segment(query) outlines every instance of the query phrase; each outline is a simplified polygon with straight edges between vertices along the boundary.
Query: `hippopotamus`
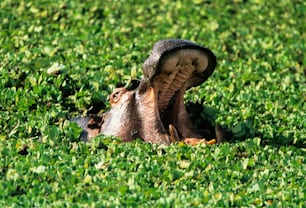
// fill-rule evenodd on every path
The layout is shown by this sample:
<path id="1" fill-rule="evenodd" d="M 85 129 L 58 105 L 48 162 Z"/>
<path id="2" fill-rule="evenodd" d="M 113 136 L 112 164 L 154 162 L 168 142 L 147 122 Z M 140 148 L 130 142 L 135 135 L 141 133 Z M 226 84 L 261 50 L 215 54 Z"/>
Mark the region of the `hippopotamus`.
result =
<path id="1" fill-rule="evenodd" d="M 194 128 L 191 120 L 188 115 L 184 101 L 184 95 L 187 90 L 204 82 L 210 77 L 216 66 L 216 58 L 212 51 L 191 41 L 178 39 L 168 39 L 159 41 L 155 43 L 149 56 L 145 61 L 143 65 L 143 76 L 138 85 L 135 89 L 129 90 L 123 87 L 115 89 L 109 97 L 109 102 L 111 107 L 109 111 L 101 115 L 93 115 L 83 118 L 76 118 L 72 120 L 77 122 L 83 130 L 81 140 L 89 141 L 94 137 L 100 134 L 108 135 L 122 138 L 122 142 L 127 142 L 132 141 L 138 138 L 148 143 L 168 145 L 180 141 L 193 145 L 201 143 L 212 144 L 221 140 L 220 134 L 216 134 L 217 138 L 209 141 L 205 140 Z"/>

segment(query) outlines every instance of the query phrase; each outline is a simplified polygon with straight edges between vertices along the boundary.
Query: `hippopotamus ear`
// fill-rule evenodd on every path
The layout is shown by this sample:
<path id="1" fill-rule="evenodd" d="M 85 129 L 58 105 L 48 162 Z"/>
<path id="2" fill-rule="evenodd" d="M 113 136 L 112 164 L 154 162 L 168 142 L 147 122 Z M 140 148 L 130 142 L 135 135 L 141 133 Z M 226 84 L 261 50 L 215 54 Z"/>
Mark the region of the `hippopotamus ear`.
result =
<path id="1" fill-rule="evenodd" d="M 208 49 L 190 41 L 178 39 L 168 39 L 159 41 L 155 44 L 151 53 L 143 65 L 143 71 L 144 77 L 140 86 L 140 87 L 146 88 L 146 86 L 152 86 L 157 75 L 164 73 L 171 72 L 177 70 L 176 67 L 181 68 L 185 67 L 178 67 L 178 65 L 182 66 L 186 60 L 186 55 L 192 61 L 191 65 L 195 65 L 195 69 L 192 73 L 195 75 L 189 85 L 188 88 L 198 85 L 205 81 L 213 72 L 216 66 L 216 58 L 214 54 Z M 185 59 L 182 61 L 180 60 Z"/>

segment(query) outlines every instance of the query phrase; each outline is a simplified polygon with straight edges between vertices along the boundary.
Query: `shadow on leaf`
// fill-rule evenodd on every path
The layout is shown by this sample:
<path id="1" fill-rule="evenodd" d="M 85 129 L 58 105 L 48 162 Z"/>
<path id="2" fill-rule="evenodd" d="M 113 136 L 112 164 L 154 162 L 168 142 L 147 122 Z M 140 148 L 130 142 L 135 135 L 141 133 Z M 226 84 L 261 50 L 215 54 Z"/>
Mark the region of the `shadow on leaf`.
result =
<path id="1" fill-rule="evenodd" d="M 223 142 L 239 142 L 248 139 L 257 137 L 261 138 L 261 145 L 270 145 L 278 147 L 281 146 L 294 146 L 300 148 L 306 148 L 306 144 L 304 143 L 305 139 L 301 139 L 295 142 L 293 136 L 286 137 L 282 135 L 276 134 L 269 138 L 265 137 L 262 132 L 257 131 L 253 127 L 253 119 L 248 119 L 231 127 L 223 125 L 220 127 L 223 134 Z M 203 104 L 203 101 L 195 103 L 189 102 L 186 103 L 186 107 L 190 117 L 193 122 L 195 128 L 200 130 L 198 131 L 207 139 L 211 139 L 216 138 L 216 133 L 215 128 L 219 126 L 215 122 L 218 112 L 216 109 L 207 106 Z"/>

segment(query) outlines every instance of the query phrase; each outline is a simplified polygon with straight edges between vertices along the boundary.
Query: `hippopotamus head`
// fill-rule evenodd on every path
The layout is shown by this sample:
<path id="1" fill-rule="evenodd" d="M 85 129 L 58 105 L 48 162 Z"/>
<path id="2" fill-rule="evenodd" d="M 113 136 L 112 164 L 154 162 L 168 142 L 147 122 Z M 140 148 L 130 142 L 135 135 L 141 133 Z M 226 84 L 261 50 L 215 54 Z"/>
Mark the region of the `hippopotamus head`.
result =
<path id="1" fill-rule="evenodd" d="M 122 138 L 123 141 L 131 141 L 138 138 L 150 143 L 165 144 L 167 145 L 174 141 L 183 140 L 188 141 L 188 138 L 202 138 L 193 127 L 184 104 L 184 93 L 190 88 L 202 84 L 213 72 L 216 66 L 216 58 L 212 52 L 208 49 L 190 41 L 177 39 L 161 40 L 155 44 L 151 53 L 143 65 L 143 77 L 136 89 L 132 90 L 128 90 L 124 88 L 118 88 L 114 90 L 109 99 L 112 108 L 101 116 L 93 116 L 81 119 L 74 119 L 84 130 L 82 136 L 82 140 L 89 140 L 98 134 L 111 135 Z"/>

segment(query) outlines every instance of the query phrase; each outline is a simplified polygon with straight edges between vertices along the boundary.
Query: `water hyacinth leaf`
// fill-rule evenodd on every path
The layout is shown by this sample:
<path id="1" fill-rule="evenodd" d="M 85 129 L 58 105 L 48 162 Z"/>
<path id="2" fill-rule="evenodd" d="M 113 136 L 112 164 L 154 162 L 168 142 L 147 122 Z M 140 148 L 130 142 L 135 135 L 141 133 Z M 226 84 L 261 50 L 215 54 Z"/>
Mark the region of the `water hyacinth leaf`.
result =
<path id="1" fill-rule="evenodd" d="M 304 207 L 306 123 L 305 94 L 306 90 L 305 63 L 305 11 L 304 2 L 276 1 L 236 1 L 229 3 L 217 1 L 173 1 L 151 2 L 89 1 L 4 1 L 0 3 L 0 164 L 0 207 L 68 207 L 72 206 L 107 207 L 192 207 L 196 206 L 221 207 L 244 207 L 263 206 L 284 207 Z M 192 118 L 200 128 L 207 127 L 200 122 L 204 120 L 214 124 L 220 124 L 232 133 L 225 142 L 217 145 L 191 147 L 181 142 L 168 147 L 146 144 L 139 140 L 131 143 L 120 143 L 120 139 L 101 135 L 90 143 L 79 142 L 80 128 L 69 122 L 70 118 L 88 115 L 93 112 L 105 112 L 110 107 L 107 98 L 110 92 L 118 86 L 131 86 L 133 79 L 140 80 L 142 75 L 142 64 L 156 41 L 168 38 L 179 38 L 191 40 L 212 50 L 218 59 L 218 65 L 210 80 L 195 89 L 191 89 L 185 96 L 185 103 L 199 103 L 202 108 L 197 112 L 193 107 Z"/>

